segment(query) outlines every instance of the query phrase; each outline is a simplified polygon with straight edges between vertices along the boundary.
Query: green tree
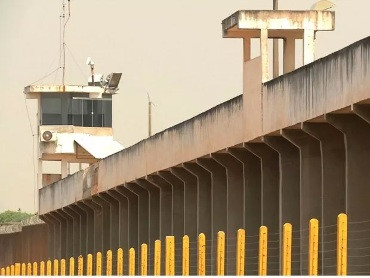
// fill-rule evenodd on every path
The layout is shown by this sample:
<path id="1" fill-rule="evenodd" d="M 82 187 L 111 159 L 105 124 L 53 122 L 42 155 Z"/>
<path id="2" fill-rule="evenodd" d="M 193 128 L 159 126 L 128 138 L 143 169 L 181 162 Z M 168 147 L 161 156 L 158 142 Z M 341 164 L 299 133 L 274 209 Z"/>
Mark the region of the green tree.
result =
<path id="1" fill-rule="evenodd" d="M 32 216 L 33 214 L 25 212 L 21 212 L 20 210 L 16 211 L 12 211 L 8 210 L 1 213 L 0 214 L 0 224 L 16 222 L 19 222 Z"/>

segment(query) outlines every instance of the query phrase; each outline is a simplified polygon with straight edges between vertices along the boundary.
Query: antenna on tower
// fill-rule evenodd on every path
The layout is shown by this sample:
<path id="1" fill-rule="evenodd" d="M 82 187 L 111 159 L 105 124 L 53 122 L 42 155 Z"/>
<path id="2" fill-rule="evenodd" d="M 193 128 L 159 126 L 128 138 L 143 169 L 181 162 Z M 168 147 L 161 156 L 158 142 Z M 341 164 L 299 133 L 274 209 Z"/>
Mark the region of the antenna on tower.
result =
<path id="1" fill-rule="evenodd" d="M 62 39 L 63 57 L 62 75 L 62 84 L 65 85 L 65 78 L 66 62 L 65 48 L 66 50 L 65 36 L 66 26 L 69 20 L 71 15 L 70 10 L 70 0 L 68 0 L 68 17 L 66 21 L 65 18 L 65 1 L 63 0 L 63 4 L 62 2 L 63 8 L 63 12 L 62 16 L 64 20 L 63 31 Z"/>

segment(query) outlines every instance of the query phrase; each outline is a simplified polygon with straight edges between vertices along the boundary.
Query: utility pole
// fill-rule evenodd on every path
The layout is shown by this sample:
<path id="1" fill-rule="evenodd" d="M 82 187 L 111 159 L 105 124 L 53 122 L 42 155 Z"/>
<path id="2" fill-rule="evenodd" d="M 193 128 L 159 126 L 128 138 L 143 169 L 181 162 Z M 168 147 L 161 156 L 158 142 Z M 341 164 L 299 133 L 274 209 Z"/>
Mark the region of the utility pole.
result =
<path id="1" fill-rule="evenodd" d="M 275 78 L 279 76 L 279 43 L 278 39 L 274 39 L 273 42 L 273 77 Z M 278 0 L 273 0 L 273 10 L 278 10 Z"/>
<path id="2" fill-rule="evenodd" d="M 147 93 L 148 99 L 148 136 L 149 138 L 152 134 L 152 110 L 151 110 L 153 103 L 152 103 L 150 98 L 149 93 Z"/>

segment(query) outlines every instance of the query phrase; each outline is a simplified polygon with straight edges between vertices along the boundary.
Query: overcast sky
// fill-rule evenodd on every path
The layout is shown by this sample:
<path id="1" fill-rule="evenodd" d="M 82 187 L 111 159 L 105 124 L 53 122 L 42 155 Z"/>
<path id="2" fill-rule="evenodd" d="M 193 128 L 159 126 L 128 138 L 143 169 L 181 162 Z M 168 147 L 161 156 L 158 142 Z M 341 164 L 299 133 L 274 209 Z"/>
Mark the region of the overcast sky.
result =
<path id="1" fill-rule="evenodd" d="M 90 70 L 84 63 L 89 55 L 95 62 L 96 73 L 123 72 L 119 94 L 114 97 L 113 126 L 116 140 L 127 147 L 147 137 L 147 92 L 155 103 L 153 111 L 153 128 L 155 133 L 198 114 L 241 93 L 242 87 L 242 42 L 238 39 L 222 39 L 221 21 L 237 10 L 248 9 L 271 9 L 273 0 L 230 0 L 226 1 L 204 0 L 71 0 L 71 17 L 67 26 L 66 39 L 67 47 L 66 84 L 85 84 Z M 0 177 L 0 211 L 20 208 L 27 211 L 36 211 L 34 200 L 33 136 L 36 132 L 36 113 L 34 100 L 24 100 L 23 88 L 55 70 L 59 64 L 59 16 L 61 12 L 61 0 L 0 0 L 0 78 L 2 102 L 0 112 Z M 366 0 L 336 0 L 336 31 L 317 34 L 316 58 L 325 56 L 369 35 L 370 18 L 369 14 L 370 2 Z M 280 9 L 309 9 L 314 1 L 310 0 L 280 0 Z M 38 83 L 61 83 L 61 75 L 58 71 Z M 27 116 L 26 102 L 29 112 L 31 128 Z"/>

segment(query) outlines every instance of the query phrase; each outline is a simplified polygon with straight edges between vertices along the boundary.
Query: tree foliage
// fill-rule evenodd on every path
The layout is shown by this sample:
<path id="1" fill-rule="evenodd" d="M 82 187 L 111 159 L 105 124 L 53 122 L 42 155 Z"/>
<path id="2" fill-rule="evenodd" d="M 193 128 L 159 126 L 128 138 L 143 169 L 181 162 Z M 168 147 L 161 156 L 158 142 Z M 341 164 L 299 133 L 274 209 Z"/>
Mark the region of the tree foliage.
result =
<path id="1" fill-rule="evenodd" d="M 8 210 L 1 213 L 0 214 L 0 224 L 16 222 L 19 222 L 32 216 L 33 214 L 25 212 L 17 211 L 12 211 Z"/>

